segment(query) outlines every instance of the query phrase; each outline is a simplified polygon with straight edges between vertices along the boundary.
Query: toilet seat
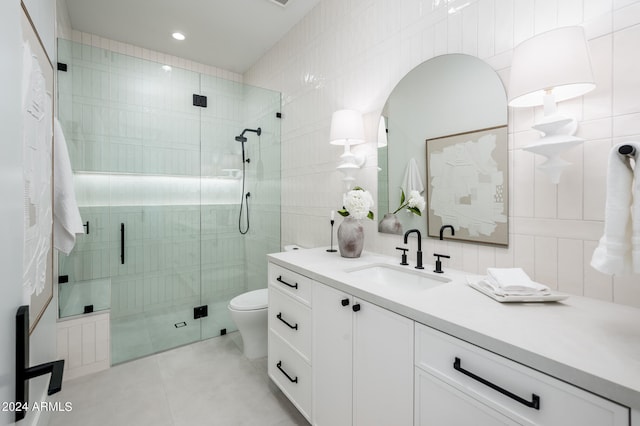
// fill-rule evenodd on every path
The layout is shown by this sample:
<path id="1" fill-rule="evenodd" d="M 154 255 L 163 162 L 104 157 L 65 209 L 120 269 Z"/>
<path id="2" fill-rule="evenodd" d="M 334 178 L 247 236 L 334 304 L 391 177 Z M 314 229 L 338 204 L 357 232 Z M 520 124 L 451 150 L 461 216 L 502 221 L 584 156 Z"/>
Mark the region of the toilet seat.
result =
<path id="1" fill-rule="evenodd" d="M 266 309 L 268 305 L 268 290 L 266 288 L 247 292 L 234 297 L 229 303 L 229 308 L 238 311 L 248 311 Z"/>

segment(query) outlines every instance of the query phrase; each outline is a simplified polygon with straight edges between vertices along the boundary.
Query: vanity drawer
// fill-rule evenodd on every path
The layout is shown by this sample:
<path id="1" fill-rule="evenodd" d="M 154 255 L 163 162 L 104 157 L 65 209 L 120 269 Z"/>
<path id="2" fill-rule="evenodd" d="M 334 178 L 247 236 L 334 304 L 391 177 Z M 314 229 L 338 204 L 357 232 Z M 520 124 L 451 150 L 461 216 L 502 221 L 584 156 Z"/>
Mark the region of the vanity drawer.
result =
<path id="1" fill-rule="evenodd" d="M 286 295 L 272 285 L 270 285 L 269 292 L 269 320 L 268 318 L 269 329 L 275 333 L 289 344 L 303 356 L 307 362 L 310 362 L 311 354 L 311 310 L 306 306 Z"/>
<path id="2" fill-rule="evenodd" d="M 302 275 L 272 263 L 269 263 L 268 268 L 268 279 L 270 284 L 280 289 L 289 294 L 306 305 L 310 306 L 311 302 L 311 292 L 313 280 Z"/>
<path id="3" fill-rule="evenodd" d="M 629 409 L 619 405 L 532 369 L 421 324 L 416 324 L 415 364 L 418 368 L 441 380 L 481 403 L 523 424 L 576 426 L 595 425 L 601 426 L 610 425 L 629 425 Z"/>
<path id="4" fill-rule="evenodd" d="M 310 365 L 304 361 L 302 357 L 290 348 L 277 334 L 270 330 L 269 333 L 268 375 L 278 386 L 288 398 L 309 421 L 311 421 L 311 377 L 312 377 Z"/>

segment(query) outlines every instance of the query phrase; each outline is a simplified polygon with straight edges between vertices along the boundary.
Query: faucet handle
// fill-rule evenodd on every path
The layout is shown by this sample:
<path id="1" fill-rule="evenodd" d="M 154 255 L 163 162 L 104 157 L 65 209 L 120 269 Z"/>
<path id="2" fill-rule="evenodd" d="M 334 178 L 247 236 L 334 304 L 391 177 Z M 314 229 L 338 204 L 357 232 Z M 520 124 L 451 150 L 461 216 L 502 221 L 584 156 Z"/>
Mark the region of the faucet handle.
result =
<path id="1" fill-rule="evenodd" d="M 451 257 L 448 255 L 446 255 L 434 253 L 434 255 L 437 259 L 435 263 L 435 270 L 432 272 L 439 273 L 443 273 L 441 260 L 439 259 L 444 258 L 450 259 L 449 258 Z"/>
<path id="2" fill-rule="evenodd" d="M 396 247 L 397 250 L 401 250 L 403 252 L 401 256 L 401 261 L 400 265 L 408 265 L 407 258 L 407 254 L 408 248 L 398 247 Z"/>

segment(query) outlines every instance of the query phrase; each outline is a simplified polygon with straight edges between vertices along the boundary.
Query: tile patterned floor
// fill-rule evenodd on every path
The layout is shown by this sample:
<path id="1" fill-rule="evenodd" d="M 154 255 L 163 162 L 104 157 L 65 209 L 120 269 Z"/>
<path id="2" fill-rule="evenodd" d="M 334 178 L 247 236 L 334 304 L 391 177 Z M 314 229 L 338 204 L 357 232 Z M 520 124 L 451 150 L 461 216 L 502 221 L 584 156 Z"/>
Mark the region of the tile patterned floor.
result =
<path id="1" fill-rule="evenodd" d="M 57 412 L 50 415 L 49 426 L 97 425 L 101 426 L 144 425 L 164 426 L 199 425 L 232 426 L 238 425 L 275 426 L 309 425 L 304 418 L 268 378 L 266 358 L 250 361 L 243 356 L 239 348 L 240 335 L 236 332 L 119 365 L 106 371 L 65 382 L 62 391 L 52 397 L 52 401 L 71 402 L 73 410 L 66 412 Z"/>

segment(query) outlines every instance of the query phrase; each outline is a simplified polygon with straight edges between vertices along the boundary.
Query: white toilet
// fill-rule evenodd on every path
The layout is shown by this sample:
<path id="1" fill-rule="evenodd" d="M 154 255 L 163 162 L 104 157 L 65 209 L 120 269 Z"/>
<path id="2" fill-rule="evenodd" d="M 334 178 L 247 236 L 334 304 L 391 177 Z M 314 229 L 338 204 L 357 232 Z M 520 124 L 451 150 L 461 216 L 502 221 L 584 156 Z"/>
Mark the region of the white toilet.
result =
<path id="1" fill-rule="evenodd" d="M 268 311 L 268 290 L 265 288 L 244 293 L 237 296 L 230 301 L 228 306 L 231 316 L 239 331 L 242 338 L 245 356 L 250 359 L 265 357 L 267 356 L 267 333 Z"/>

